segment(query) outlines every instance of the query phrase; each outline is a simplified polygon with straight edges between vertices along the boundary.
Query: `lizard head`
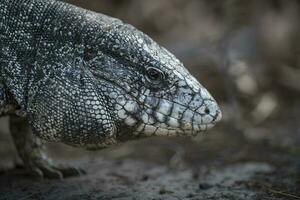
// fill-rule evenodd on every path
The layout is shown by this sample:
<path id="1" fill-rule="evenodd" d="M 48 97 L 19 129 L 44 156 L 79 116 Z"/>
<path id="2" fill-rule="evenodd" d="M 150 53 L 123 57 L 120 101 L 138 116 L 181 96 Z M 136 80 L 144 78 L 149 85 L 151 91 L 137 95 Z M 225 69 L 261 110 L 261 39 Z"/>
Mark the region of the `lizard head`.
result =
<path id="1" fill-rule="evenodd" d="M 34 133 L 46 140 L 53 141 L 61 141 L 67 144 L 92 148 L 104 147 L 118 142 L 141 137 L 160 135 L 165 136 L 190 136 L 206 130 L 216 124 L 221 118 L 221 112 L 215 100 L 203 86 L 194 78 L 177 58 L 146 35 L 132 26 L 113 18 L 91 12 L 81 12 L 82 16 L 74 15 L 74 22 L 78 22 L 78 30 L 72 30 L 66 24 L 62 27 L 68 31 L 55 32 L 58 28 L 54 29 L 55 34 L 49 34 L 42 43 L 31 71 L 30 89 L 26 92 L 27 102 L 23 107 L 27 114 Z M 56 51 L 49 51 L 50 46 L 55 47 Z"/>
<path id="2" fill-rule="evenodd" d="M 97 44 L 104 44 L 98 49 L 105 49 L 106 52 L 97 52 L 98 59 L 94 57 L 89 64 L 93 73 L 98 79 L 100 85 L 106 85 L 106 95 L 113 103 L 116 121 L 118 121 L 118 136 L 124 137 L 128 136 L 130 129 L 130 135 L 139 137 L 160 135 L 171 136 L 175 135 L 186 136 L 195 135 L 212 127 L 221 119 L 221 112 L 217 103 L 207 90 L 193 77 L 179 60 L 172 54 L 164 48 L 159 45 L 146 35 L 130 25 L 118 21 L 105 28 L 106 31 L 97 42 Z M 87 53 L 91 50 L 87 48 Z"/>

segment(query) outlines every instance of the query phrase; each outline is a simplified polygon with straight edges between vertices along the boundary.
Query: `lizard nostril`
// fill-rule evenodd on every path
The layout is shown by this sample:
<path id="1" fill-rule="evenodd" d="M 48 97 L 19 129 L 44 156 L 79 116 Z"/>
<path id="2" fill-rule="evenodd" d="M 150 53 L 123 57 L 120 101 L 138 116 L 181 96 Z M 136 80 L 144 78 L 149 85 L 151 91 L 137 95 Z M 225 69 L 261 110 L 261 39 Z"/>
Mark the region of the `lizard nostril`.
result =
<path id="1" fill-rule="evenodd" d="M 205 108 L 205 112 L 204 110 L 205 114 L 210 114 L 210 109 L 209 108 Z"/>
<path id="2" fill-rule="evenodd" d="M 219 110 L 214 117 L 213 121 L 216 122 L 220 121 L 222 117 L 222 114 Z"/>

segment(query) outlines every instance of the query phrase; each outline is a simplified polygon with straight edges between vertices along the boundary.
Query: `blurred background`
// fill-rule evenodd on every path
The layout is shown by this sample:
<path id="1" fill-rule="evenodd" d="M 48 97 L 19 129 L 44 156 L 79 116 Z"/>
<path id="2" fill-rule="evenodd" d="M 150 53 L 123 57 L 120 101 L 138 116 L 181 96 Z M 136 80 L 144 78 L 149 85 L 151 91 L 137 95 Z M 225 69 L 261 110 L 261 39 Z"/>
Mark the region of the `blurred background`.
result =
<path id="1" fill-rule="evenodd" d="M 132 159 L 153 162 L 175 168 L 188 167 L 196 169 L 205 164 L 212 164 L 216 166 L 223 166 L 229 163 L 258 160 L 263 161 L 272 153 L 279 149 L 300 157 L 300 94 L 300 2 L 295 0 L 254 0 L 250 1 L 236 0 L 148 0 L 144 1 L 134 0 L 68 0 L 67 2 L 121 19 L 125 22 L 133 25 L 147 34 L 178 57 L 195 77 L 209 90 L 221 106 L 223 113 L 223 120 L 213 129 L 192 139 L 182 138 L 155 138 L 128 143 L 96 153 L 85 152 L 60 145 L 49 145 L 55 149 L 49 152 L 56 156 L 58 150 L 61 156 L 68 155 L 62 159 L 86 158 L 92 162 L 100 157 L 113 160 Z M 9 149 L 14 151 L 7 129 L 6 118 L 0 124 L 0 156 L 6 159 L 5 163 L 10 166 L 12 155 L 5 153 Z M 299 191 L 299 185 L 293 185 L 295 191 Z"/>

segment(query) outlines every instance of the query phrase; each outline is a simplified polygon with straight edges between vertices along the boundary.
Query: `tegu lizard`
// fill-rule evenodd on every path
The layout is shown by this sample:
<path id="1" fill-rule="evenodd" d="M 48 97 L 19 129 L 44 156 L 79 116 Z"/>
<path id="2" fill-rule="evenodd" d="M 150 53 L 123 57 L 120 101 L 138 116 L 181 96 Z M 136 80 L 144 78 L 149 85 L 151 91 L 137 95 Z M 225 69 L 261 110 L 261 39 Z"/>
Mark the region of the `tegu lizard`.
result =
<path id="1" fill-rule="evenodd" d="M 56 167 L 45 154 L 43 141 L 56 142 L 61 142 L 69 145 L 91 149 L 103 148 L 129 140 L 152 136 L 193 136 L 201 131 L 205 131 L 216 124 L 221 118 L 221 112 L 215 100 L 203 86 L 193 77 L 179 60 L 167 50 L 156 43 L 150 37 L 128 24 L 124 23 L 118 19 L 90 11 L 62 2 L 54 0 L 0 0 L 0 116 L 10 115 L 10 128 L 18 152 L 26 168 L 40 176 L 60 178 L 68 174 L 79 173 L 77 169 Z"/>

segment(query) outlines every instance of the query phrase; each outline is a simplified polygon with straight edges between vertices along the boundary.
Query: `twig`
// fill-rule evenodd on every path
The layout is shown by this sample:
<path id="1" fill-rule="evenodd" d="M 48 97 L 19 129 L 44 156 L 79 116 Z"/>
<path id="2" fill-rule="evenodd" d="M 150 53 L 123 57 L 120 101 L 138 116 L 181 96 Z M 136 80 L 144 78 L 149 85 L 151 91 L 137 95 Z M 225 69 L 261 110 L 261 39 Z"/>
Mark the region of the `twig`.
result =
<path id="1" fill-rule="evenodd" d="M 282 191 L 274 190 L 270 188 L 267 189 L 272 193 L 277 194 L 284 196 L 289 197 L 296 199 L 300 199 L 300 197 L 292 194 L 287 193 Z"/>

